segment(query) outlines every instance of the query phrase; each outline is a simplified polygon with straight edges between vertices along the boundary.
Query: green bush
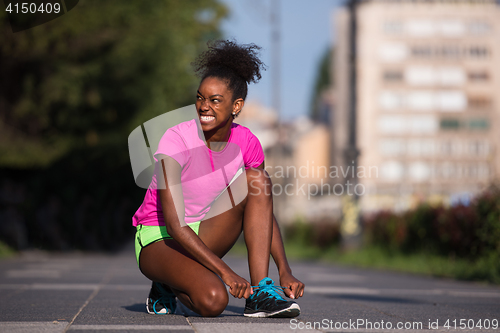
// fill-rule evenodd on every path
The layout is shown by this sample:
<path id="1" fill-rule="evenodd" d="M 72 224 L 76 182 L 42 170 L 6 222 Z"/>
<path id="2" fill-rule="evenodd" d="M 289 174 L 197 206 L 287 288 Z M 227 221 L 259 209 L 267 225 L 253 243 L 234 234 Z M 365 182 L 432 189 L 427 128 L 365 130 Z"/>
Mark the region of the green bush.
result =
<path id="1" fill-rule="evenodd" d="M 498 187 L 493 186 L 478 196 L 468 205 L 459 205 L 448 207 L 423 204 L 412 210 L 399 214 L 383 211 L 364 218 L 365 241 L 367 246 L 376 246 L 389 251 L 398 251 L 408 255 L 420 253 L 445 257 L 451 260 L 457 259 L 466 260 L 471 264 L 466 266 L 462 265 L 455 271 L 454 276 L 463 279 L 488 280 L 496 283 L 500 282 L 500 191 Z"/>
<path id="2" fill-rule="evenodd" d="M 89 250 L 115 250 L 131 239 L 135 230 L 132 226 L 132 217 L 143 200 L 145 190 L 135 186 L 131 172 L 128 157 L 117 153 L 118 147 L 110 146 L 90 149 L 75 150 L 46 169 L 32 170 L 28 173 L 18 170 L 10 170 L 4 169 L 0 181 L 0 189 L 10 182 L 11 187 L 25 194 L 16 202 L 0 201 L 0 214 L 10 211 L 17 212 L 3 227 L 0 222 L 0 240 L 15 249 L 23 249 L 31 247 L 52 250 L 84 249 Z M 5 225 L 17 227 L 8 234 L 3 232 Z"/>
<path id="3" fill-rule="evenodd" d="M 145 190 L 135 185 L 128 155 L 127 138 L 130 131 L 151 118 L 195 102 L 194 93 L 199 82 L 189 65 L 201 51 L 206 50 L 206 41 L 221 37 L 220 24 L 228 12 L 224 4 L 216 0 L 174 1 L 158 1 L 155 6 L 145 5 L 143 1 L 109 1 L 84 0 L 66 16 L 13 35 L 6 11 L 0 11 L 0 71 L 4 80 L 0 80 L 0 211 L 0 240 L 15 250 L 35 247 L 51 250 L 85 249 L 96 250 L 112 250 L 131 240 L 134 232 L 131 219 L 143 200 Z"/>
<path id="4" fill-rule="evenodd" d="M 474 205 L 479 218 L 482 223 L 476 232 L 476 235 L 480 242 L 481 248 L 480 250 L 484 252 L 489 252 L 500 253 L 500 188 L 496 187 L 482 194 L 474 201 Z"/>
<path id="5" fill-rule="evenodd" d="M 468 205 L 457 205 L 449 207 L 422 204 L 414 209 L 399 214 L 388 211 L 382 211 L 362 218 L 364 230 L 364 246 L 356 251 L 344 251 L 340 246 L 340 221 L 329 219 L 321 221 L 308 221 L 298 220 L 293 224 L 283 228 L 287 256 L 299 259 L 323 259 L 345 264 L 427 274 L 444 277 L 500 283 L 500 188 L 492 187 L 479 195 Z"/>
<path id="6" fill-rule="evenodd" d="M 302 220 L 298 219 L 294 224 L 284 227 L 283 233 L 287 243 L 293 243 L 297 245 L 311 246 L 323 249 L 340 244 L 340 222 L 332 219 L 322 219 L 318 221 L 311 221 L 306 223 Z"/>

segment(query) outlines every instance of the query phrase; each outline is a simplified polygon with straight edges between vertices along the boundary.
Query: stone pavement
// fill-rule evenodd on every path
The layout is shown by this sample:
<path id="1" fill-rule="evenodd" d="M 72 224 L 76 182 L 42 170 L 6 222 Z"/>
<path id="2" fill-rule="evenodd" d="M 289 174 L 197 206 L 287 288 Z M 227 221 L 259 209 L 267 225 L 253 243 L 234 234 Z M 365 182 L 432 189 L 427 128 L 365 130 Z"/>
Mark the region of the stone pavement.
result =
<path id="1" fill-rule="evenodd" d="M 40 252 L 27 252 L 15 258 L 0 260 L 0 332 L 164 332 L 300 332 L 308 329 L 325 332 L 398 332 L 402 331 L 423 332 L 500 332 L 500 291 L 499 287 L 390 272 L 351 268 L 311 262 L 292 262 L 293 273 L 306 284 L 306 294 L 298 302 L 302 310 L 301 315 L 295 319 L 256 319 L 243 317 L 244 301 L 230 297 L 230 302 L 224 313 L 216 318 L 178 315 L 158 316 L 146 314 L 144 303 L 148 294 L 150 283 L 139 271 L 135 262 L 133 248 L 129 246 L 117 255 L 78 253 L 59 254 Z M 225 260 L 239 274 L 248 279 L 248 270 L 245 258 L 229 257 Z M 277 281 L 276 269 L 272 269 L 271 277 Z"/>

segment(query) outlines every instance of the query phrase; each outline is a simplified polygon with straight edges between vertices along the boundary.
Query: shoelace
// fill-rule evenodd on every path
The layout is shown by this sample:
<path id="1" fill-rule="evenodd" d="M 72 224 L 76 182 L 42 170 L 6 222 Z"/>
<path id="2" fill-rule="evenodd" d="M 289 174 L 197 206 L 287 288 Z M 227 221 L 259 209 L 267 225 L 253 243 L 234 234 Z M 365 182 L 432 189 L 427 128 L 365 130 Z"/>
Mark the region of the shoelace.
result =
<path id="1" fill-rule="evenodd" d="M 261 292 L 265 292 L 269 294 L 270 296 L 268 297 L 275 297 L 279 300 L 281 300 L 285 301 L 285 299 L 281 296 L 279 292 L 280 292 L 284 293 L 284 289 L 288 288 L 286 287 L 276 286 L 273 284 L 268 284 L 270 285 L 256 286 L 250 286 L 254 289 L 258 289 L 257 294 L 255 294 L 255 296 L 259 295 Z"/>
<path id="2" fill-rule="evenodd" d="M 156 288 L 158 289 L 160 296 L 153 304 L 153 310 L 155 314 L 159 314 L 163 315 L 164 314 L 162 313 L 158 313 L 156 310 L 156 304 L 159 303 L 163 305 L 166 310 L 165 314 L 169 314 L 173 311 L 176 306 L 175 299 L 175 294 L 171 292 L 165 290 L 161 284 L 156 284 Z M 167 302 L 168 304 L 170 306 L 167 306 Z"/>
<path id="3" fill-rule="evenodd" d="M 171 313 L 171 309 L 173 309 L 175 305 L 175 298 L 170 295 L 162 295 L 161 297 L 156 300 L 153 304 L 153 309 L 155 313 L 155 314 L 162 315 Z M 163 305 L 166 310 L 166 313 L 158 313 L 156 310 L 156 304 L 159 303 Z M 168 303 L 169 306 L 168 307 L 166 303 Z"/>

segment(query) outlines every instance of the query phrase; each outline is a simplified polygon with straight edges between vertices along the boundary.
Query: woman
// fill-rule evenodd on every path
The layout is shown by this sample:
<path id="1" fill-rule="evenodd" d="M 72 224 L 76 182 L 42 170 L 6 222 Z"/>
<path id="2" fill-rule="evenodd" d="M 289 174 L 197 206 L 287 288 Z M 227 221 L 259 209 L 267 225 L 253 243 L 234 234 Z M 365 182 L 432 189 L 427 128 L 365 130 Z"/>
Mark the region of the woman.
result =
<path id="1" fill-rule="evenodd" d="M 154 314 L 174 313 L 176 307 L 175 296 L 191 310 L 203 316 L 216 316 L 222 313 L 228 303 L 227 285 L 232 296 L 246 299 L 244 315 L 252 317 L 295 317 L 301 312 L 298 304 L 284 299 L 276 290 L 282 288 L 285 295 L 293 299 L 303 296 L 304 284 L 293 276 L 287 261 L 278 225 L 273 215 L 272 184 L 264 168 L 264 155 L 259 141 L 248 129 L 233 122 L 244 106 L 248 83 L 259 81 L 264 66 L 256 54 L 260 48 L 253 44 L 239 45 L 231 41 L 216 41 L 209 44 L 209 49 L 198 57 L 194 64 L 195 71 L 201 78 L 196 100 L 196 110 L 200 119 L 184 122 L 167 130 L 160 141 L 155 157 L 155 175 L 143 203 L 132 219 L 137 228 L 136 251 L 140 271 L 153 282 L 146 306 L 148 312 Z M 232 247 L 243 230 L 247 247 L 251 284 L 231 270 L 221 259 Z M 272 255 L 279 271 L 281 288 L 276 286 L 268 276 L 269 254 Z"/>

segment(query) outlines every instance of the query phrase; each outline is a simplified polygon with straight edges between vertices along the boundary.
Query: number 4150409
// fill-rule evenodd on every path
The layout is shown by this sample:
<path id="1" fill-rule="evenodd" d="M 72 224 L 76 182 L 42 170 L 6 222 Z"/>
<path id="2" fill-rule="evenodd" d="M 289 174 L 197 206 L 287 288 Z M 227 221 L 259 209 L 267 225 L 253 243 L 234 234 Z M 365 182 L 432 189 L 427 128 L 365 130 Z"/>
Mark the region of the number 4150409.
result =
<path id="1" fill-rule="evenodd" d="M 61 10 L 61 6 L 58 2 L 53 4 L 49 2 L 45 3 L 41 3 L 39 6 L 37 3 L 30 2 L 32 3 L 14 3 L 16 4 L 9 3 L 6 9 L 7 12 L 16 14 L 21 13 L 33 13 L 31 14 L 38 13 L 59 13 Z"/>
<path id="2" fill-rule="evenodd" d="M 443 326 L 444 328 L 449 329 L 472 329 L 476 328 L 481 329 L 497 329 L 499 325 L 497 319 L 486 319 L 482 320 L 480 319 L 476 321 L 473 319 L 461 319 L 457 320 L 457 319 L 452 320 L 448 319 Z"/>

